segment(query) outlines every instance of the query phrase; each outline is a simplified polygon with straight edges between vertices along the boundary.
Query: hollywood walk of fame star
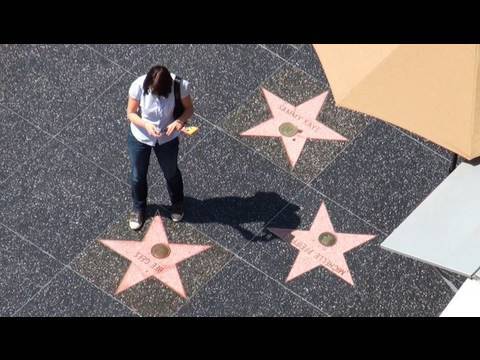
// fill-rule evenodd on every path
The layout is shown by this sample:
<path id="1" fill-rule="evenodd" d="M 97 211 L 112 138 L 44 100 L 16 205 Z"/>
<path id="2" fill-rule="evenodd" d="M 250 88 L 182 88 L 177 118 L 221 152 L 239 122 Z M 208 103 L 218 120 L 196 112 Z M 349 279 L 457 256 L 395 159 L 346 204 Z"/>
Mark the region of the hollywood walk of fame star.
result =
<path id="1" fill-rule="evenodd" d="M 301 230 L 274 228 L 268 228 L 268 230 L 283 240 L 290 241 L 290 244 L 299 250 L 297 257 L 286 280 L 288 282 L 297 277 L 317 267 L 322 266 L 353 286 L 353 281 L 344 254 L 368 241 L 374 239 L 375 235 L 337 233 L 334 229 L 324 203 L 323 202 L 309 230 L 307 231 Z"/>
<path id="2" fill-rule="evenodd" d="M 98 240 L 103 244 L 112 250 L 131 261 L 128 269 L 120 283 L 116 291 L 116 295 L 142 281 L 152 276 L 159 280 L 178 294 L 183 298 L 187 297 L 177 268 L 177 264 L 184 260 L 207 250 L 211 246 L 169 243 L 167 237 L 161 218 L 157 214 L 154 218 L 142 241 L 118 240 L 110 240 L 104 239 Z"/>
<path id="3" fill-rule="evenodd" d="M 346 141 L 347 139 L 316 120 L 317 117 L 327 97 L 328 91 L 301 104 L 295 107 L 274 94 L 263 88 L 262 90 L 273 117 L 266 121 L 240 134 L 242 136 L 280 137 L 285 147 L 290 164 L 293 169 L 303 149 L 307 139 L 316 139 Z"/>

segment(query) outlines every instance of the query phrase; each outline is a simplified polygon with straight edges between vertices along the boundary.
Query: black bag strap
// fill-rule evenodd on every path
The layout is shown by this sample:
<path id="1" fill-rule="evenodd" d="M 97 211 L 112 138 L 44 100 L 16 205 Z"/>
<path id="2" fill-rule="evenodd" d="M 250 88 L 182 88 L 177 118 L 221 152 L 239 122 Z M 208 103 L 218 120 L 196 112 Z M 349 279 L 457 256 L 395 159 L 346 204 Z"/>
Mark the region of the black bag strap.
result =
<path id="1" fill-rule="evenodd" d="M 180 77 L 176 76 L 175 75 L 174 84 L 174 90 L 175 102 L 181 101 L 180 89 L 180 85 L 182 80 Z"/>
<path id="2" fill-rule="evenodd" d="M 175 99 L 174 118 L 176 119 L 182 115 L 184 111 L 184 107 L 182 102 L 181 100 L 180 87 L 182 79 L 181 77 L 175 76 L 174 83 L 174 95 Z"/>

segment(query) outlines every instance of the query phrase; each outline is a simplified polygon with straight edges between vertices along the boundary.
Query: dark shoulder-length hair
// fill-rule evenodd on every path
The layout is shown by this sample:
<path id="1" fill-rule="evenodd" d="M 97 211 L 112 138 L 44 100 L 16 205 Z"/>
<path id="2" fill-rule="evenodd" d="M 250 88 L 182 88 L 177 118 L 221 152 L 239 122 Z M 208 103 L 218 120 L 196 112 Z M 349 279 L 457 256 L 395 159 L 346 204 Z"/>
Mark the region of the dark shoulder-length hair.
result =
<path id="1" fill-rule="evenodd" d="M 165 66 L 157 65 L 151 68 L 147 74 L 143 84 L 144 95 L 146 95 L 151 91 L 152 94 L 159 96 L 168 97 L 171 91 L 173 81 L 170 72 Z"/>

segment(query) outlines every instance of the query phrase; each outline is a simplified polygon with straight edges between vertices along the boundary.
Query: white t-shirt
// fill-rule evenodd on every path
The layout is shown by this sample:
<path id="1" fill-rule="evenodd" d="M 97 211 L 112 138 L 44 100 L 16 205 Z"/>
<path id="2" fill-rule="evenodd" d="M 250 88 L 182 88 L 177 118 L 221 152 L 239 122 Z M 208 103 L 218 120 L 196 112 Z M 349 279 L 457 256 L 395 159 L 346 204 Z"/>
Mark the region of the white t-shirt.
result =
<path id="1" fill-rule="evenodd" d="M 129 97 L 133 98 L 140 102 L 140 106 L 142 119 L 149 121 L 159 128 L 164 129 L 176 119 L 172 118 L 175 105 L 174 86 L 172 82 L 172 89 L 168 97 L 152 95 L 150 91 L 147 95 L 144 94 L 143 85 L 146 75 L 143 75 L 135 80 L 131 85 L 129 91 Z M 174 139 L 179 136 L 179 132 L 175 132 L 170 136 L 163 135 L 159 138 L 154 138 L 149 135 L 146 129 L 138 127 L 132 123 L 130 125 L 132 133 L 138 141 L 151 146 L 155 146 L 156 142 L 160 145 Z M 189 82 L 182 79 L 180 86 L 180 95 L 182 99 L 190 95 L 190 89 Z M 171 73 L 172 79 L 175 79 L 175 74 Z"/>

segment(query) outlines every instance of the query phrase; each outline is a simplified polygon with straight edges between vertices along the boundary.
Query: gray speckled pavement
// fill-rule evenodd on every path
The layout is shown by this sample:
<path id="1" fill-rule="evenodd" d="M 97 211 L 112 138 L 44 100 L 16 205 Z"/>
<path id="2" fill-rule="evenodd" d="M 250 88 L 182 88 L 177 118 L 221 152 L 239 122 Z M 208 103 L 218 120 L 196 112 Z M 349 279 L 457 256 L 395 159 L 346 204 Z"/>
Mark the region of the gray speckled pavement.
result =
<path id="1" fill-rule="evenodd" d="M 0 45 L 0 240 L 0 316 L 79 316 L 284 317 L 373 317 L 437 317 L 453 297 L 463 278 L 387 252 L 378 246 L 448 174 L 448 152 L 416 136 L 368 116 L 336 107 L 330 93 L 316 119 L 349 139 L 343 142 L 308 139 L 294 168 L 290 166 L 281 137 L 244 137 L 239 134 L 267 120 L 273 115 L 260 89 L 267 89 L 295 107 L 330 89 L 328 82 L 312 47 L 307 44 L 114 44 L 74 45 Z M 180 163 L 185 183 L 186 211 L 183 223 L 170 222 L 165 181 L 153 156 L 151 160 L 148 219 L 142 231 L 132 232 L 125 221 L 130 208 L 129 163 L 126 145 L 127 123 L 125 108 L 129 84 L 158 62 L 192 83 L 195 111 L 192 123 L 200 128 L 199 135 L 181 140 Z M 118 285 L 133 263 L 100 243 L 100 239 L 143 241 L 154 215 L 162 216 L 169 243 L 210 246 L 209 250 L 188 258 L 174 265 L 187 295 L 184 299 L 167 286 L 173 275 L 161 281 L 156 278 L 138 278 L 136 284 L 116 295 Z M 342 254 L 355 285 L 348 284 L 325 266 L 304 267 L 300 275 L 287 283 L 286 278 L 297 260 L 300 251 L 289 242 L 272 235 L 268 227 L 307 231 L 312 227 L 321 204 L 325 204 L 332 225 L 337 233 L 375 235 L 374 239 Z"/>

